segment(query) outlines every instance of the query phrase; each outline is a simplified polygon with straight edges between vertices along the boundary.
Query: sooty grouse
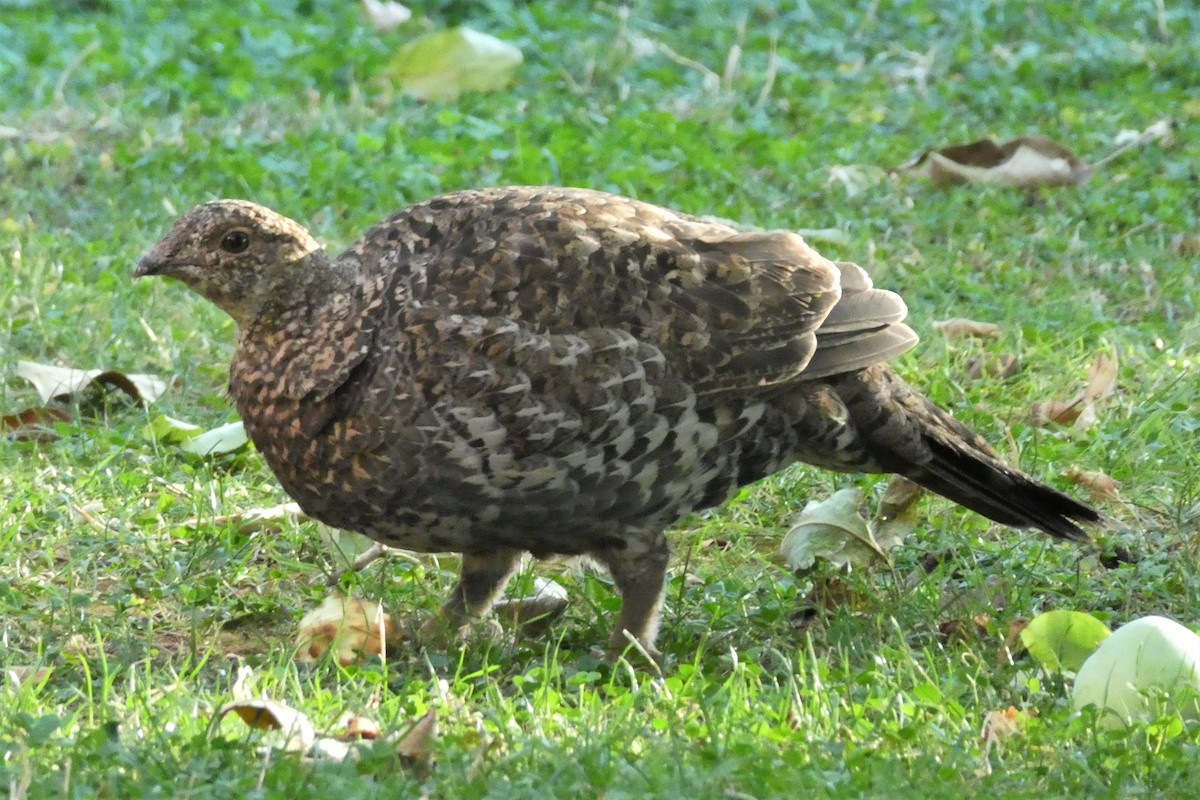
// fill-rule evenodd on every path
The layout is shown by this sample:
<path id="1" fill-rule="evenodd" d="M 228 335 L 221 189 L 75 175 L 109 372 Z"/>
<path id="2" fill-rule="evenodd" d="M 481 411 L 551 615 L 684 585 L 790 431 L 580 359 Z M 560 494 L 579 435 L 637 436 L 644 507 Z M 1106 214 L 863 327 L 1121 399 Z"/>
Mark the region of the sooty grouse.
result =
<path id="1" fill-rule="evenodd" d="M 457 192 L 411 206 L 374 227 L 342 254 L 332 259 L 300 224 L 247 201 L 208 202 L 187 212 L 137 267 L 137 275 L 171 275 L 230 314 L 241 330 L 229 387 L 249 434 L 289 495 L 316 519 L 404 549 L 463 553 L 461 580 L 442 612 L 459 625 L 486 613 L 523 555 L 590 554 L 609 567 L 624 604 L 609 646 L 620 649 L 626 630 L 652 652 L 669 551 L 663 530 L 691 511 L 721 504 L 736 488 L 800 461 L 839 471 L 898 473 L 997 522 L 1076 540 L 1085 536 L 1075 521 L 1096 522 L 1095 510 L 1003 464 L 986 442 L 905 384 L 884 362 L 916 344 L 900 296 L 875 288 L 860 266 L 826 260 L 791 232 L 750 232 L 621 197 L 579 189 L 519 187 Z"/>

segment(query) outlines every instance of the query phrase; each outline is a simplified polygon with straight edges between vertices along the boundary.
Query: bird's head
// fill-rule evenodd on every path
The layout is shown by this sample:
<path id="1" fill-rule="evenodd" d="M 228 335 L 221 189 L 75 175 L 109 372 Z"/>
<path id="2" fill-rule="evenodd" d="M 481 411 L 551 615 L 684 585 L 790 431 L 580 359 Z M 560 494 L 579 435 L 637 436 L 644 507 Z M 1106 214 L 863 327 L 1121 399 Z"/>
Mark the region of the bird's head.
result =
<path id="1" fill-rule="evenodd" d="M 177 220 L 171 229 L 155 247 L 141 259 L 135 272 L 135 277 L 163 275 L 175 278 L 228 313 L 243 329 L 271 308 L 286 308 L 289 303 L 301 300 L 306 288 L 327 269 L 328 260 L 320 246 L 301 225 L 264 207 L 243 200 L 217 200 L 194 207 Z"/>

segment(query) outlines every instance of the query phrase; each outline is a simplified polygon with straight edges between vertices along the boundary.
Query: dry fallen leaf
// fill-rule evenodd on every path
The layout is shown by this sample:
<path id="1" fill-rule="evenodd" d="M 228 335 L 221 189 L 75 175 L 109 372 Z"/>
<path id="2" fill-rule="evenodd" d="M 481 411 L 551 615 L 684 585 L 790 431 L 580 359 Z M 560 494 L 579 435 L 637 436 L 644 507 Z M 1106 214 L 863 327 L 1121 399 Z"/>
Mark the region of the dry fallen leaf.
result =
<path id="1" fill-rule="evenodd" d="M 26 409 L 17 413 L 0 417 L 0 432 L 7 433 L 13 440 L 44 442 L 59 438 L 54 426 L 54 422 L 68 422 L 72 419 L 67 412 L 61 409 L 43 406 Z"/>
<path id="2" fill-rule="evenodd" d="M 1115 354 L 1098 353 L 1088 370 L 1088 377 L 1084 388 L 1068 401 L 1042 401 L 1032 404 L 1030 415 L 1032 424 L 1039 427 L 1052 423 L 1064 425 L 1072 423 L 1077 430 L 1087 430 L 1099 421 L 1098 403 L 1113 393 L 1117 387 L 1118 361 Z"/>
<path id="3" fill-rule="evenodd" d="M 87 370 L 59 367 L 26 361 L 18 361 L 17 374 L 33 383 L 43 402 L 54 400 L 65 401 L 90 386 L 115 387 L 136 401 L 149 404 L 158 399 L 166 390 L 168 382 L 155 376 L 140 374 L 129 374 L 114 370 Z"/>
<path id="4" fill-rule="evenodd" d="M 258 729 L 280 731 L 282 736 L 281 747 L 285 750 L 295 752 L 307 752 L 317 740 L 316 729 L 304 714 L 280 702 L 263 698 L 235 700 L 224 705 L 218 710 L 215 721 L 219 721 L 230 712 L 234 713 L 248 725 Z"/>
<path id="5" fill-rule="evenodd" d="M 943 321 L 936 321 L 931 324 L 933 328 L 940 331 L 948 338 L 978 337 L 983 338 L 998 338 L 1001 334 L 1001 329 L 998 325 L 961 318 L 954 318 Z"/>
<path id="6" fill-rule="evenodd" d="M 395 632 L 392 620 L 379 603 L 335 595 L 331 595 L 317 608 L 307 614 L 300 622 L 297 638 L 297 662 L 310 663 L 322 658 L 326 652 L 332 651 L 338 663 L 344 666 L 356 662 L 361 655 L 385 655 L 386 642 Z"/>
<path id="7" fill-rule="evenodd" d="M 989 711 L 985 714 L 980 736 L 986 741 L 994 740 L 1000 742 L 1013 736 L 1020 731 L 1020 727 L 1025 716 L 1014 707 L 1010 706 L 1006 709 Z"/>
<path id="8" fill-rule="evenodd" d="M 434 744 L 438 735 L 437 720 L 435 712 L 431 710 L 420 719 L 413 726 L 396 744 L 396 753 L 406 764 L 419 770 L 427 768 L 432 760 Z"/>
<path id="9" fill-rule="evenodd" d="M 1000 144 L 989 138 L 960 145 L 928 150 L 900 169 L 926 178 L 939 187 L 964 183 L 997 184 L 1024 188 L 1075 185 L 1086 181 L 1092 170 L 1087 164 L 1067 148 L 1047 138 L 1039 136 L 1022 136 Z"/>
<path id="10" fill-rule="evenodd" d="M 986 376 L 991 378 L 1004 379 L 1012 376 L 1020 371 L 1020 365 L 1015 355 L 1009 353 L 1004 353 L 992 359 L 985 354 L 975 357 L 969 362 L 967 375 L 970 380 L 979 380 Z"/>
<path id="11" fill-rule="evenodd" d="M 1095 500 L 1100 501 L 1117 499 L 1119 495 L 1119 484 L 1112 478 L 1103 472 L 1079 470 L 1073 466 L 1061 472 L 1063 476 L 1083 488 Z"/>
<path id="12" fill-rule="evenodd" d="M 336 726 L 342 730 L 340 737 L 345 740 L 374 740 L 379 738 L 382 734 L 379 724 L 370 718 L 355 714 L 349 714 Z"/>
<path id="13" fill-rule="evenodd" d="M 1043 427 L 1051 423 L 1064 425 L 1074 422 L 1080 415 L 1084 398 L 1082 393 L 1070 401 L 1047 401 L 1034 403 L 1030 410 L 1031 424 L 1038 427 Z"/>
<path id="14" fill-rule="evenodd" d="M 1088 370 L 1088 377 L 1084 392 L 1084 402 L 1089 402 L 1104 398 L 1112 394 L 1116 387 L 1118 370 L 1118 362 L 1115 354 L 1111 355 L 1102 352 L 1098 354 Z"/>
<path id="15" fill-rule="evenodd" d="M 399 26 L 412 18 L 412 11 L 402 4 L 389 0 L 362 0 L 363 11 L 368 20 L 377 31 L 387 31 Z"/>
<path id="16" fill-rule="evenodd" d="M 888 561 L 887 555 L 873 537 L 865 520 L 858 511 L 864 499 L 862 492 L 855 487 L 837 491 L 824 501 L 810 501 L 796 518 L 780 546 L 780 551 L 790 569 L 803 570 L 811 568 L 817 558 L 825 559 L 840 567 L 864 567 L 878 560 Z"/>
<path id="17" fill-rule="evenodd" d="M 40 667 L 21 665 L 13 665 L 5 668 L 4 673 L 5 681 L 10 688 L 15 689 L 25 684 L 39 684 L 45 681 L 53 669 L 45 666 Z"/>

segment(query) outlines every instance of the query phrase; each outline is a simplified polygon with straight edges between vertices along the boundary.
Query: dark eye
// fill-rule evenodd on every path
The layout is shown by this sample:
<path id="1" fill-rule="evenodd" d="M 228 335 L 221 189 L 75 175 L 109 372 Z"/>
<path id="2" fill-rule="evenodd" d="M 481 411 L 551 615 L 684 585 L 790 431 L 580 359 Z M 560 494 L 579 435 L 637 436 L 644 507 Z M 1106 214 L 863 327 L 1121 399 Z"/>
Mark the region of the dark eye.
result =
<path id="1" fill-rule="evenodd" d="M 235 254 L 240 253 L 246 250 L 250 243 L 250 238 L 247 232 L 243 230 L 233 230 L 224 236 L 220 244 L 221 248 L 227 252 Z"/>

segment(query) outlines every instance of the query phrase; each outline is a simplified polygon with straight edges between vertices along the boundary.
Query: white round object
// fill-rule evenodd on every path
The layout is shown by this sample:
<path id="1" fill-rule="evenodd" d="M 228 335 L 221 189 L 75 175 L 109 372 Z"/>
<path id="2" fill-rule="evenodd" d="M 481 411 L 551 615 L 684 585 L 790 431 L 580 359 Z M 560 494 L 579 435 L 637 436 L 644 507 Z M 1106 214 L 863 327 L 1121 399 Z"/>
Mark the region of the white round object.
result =
<path id="1" fill-rule="evenodd" d="M 1127 623 L 1102 642 L 1078 670 L 1072 694 L 1073 705 L 1077 710 L 1093 704 L 1105 711 L 1100 718 L 1100 724 L 1108 728 L 1118 727 L 1136 720 L 1149 721 L 1159 712 L 1178 712 L 1186 719 L 1200 719 L 1197 699 L 1200 695 L 1200 637 L 1184 626 L 1167 618 L 1150 616 Z M 1166 707 L 1156 704 L 1152 712 L 1147 689 L 1161 690 Z"/>

